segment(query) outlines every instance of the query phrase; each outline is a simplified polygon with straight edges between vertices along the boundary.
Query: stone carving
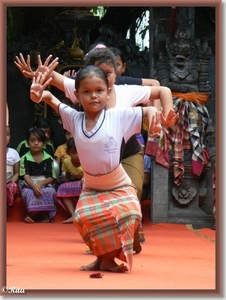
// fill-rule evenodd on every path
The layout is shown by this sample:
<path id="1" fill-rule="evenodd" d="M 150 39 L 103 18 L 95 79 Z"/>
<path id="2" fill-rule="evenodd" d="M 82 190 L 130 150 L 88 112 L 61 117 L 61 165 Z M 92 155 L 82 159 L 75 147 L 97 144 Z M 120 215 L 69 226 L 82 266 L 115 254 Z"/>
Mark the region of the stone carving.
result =
<path id="1" fill-rule="evenodd" d="M 193 187 L 187 182 L 185 183 L 184 183 L 179 187 L 173 187 L 172 192 L 172 193 L 175 198 L 179 203 L 180 204 L 184 205 L 189 203 L 193 200 L 197 193 L 197 189 Z"/>
<path id="2" fill-rule="evenodd" d="M 209 61 L 211 53 L 211 50 L 208 46 L 207 39 L 204 39 L 202 44 L 199 38 L 192 39 L 190 29 L 188 26 L 182 25 L 177 28 L 174 38 L 168 37 L 166 40 L 166 47 L 167 57 L 161 52 L 159 56 L 159 60 L 157 64 L 157 69 L 158 73 L 157 78 L 160 81 L 161 85 L 167 86 L 174 92 L 180 92 L 184 93 L 193 92 L 203 92 L 207 93 L 210 92 L 210 86 L 208 80 L 207 82 L 208 76 Z"/>

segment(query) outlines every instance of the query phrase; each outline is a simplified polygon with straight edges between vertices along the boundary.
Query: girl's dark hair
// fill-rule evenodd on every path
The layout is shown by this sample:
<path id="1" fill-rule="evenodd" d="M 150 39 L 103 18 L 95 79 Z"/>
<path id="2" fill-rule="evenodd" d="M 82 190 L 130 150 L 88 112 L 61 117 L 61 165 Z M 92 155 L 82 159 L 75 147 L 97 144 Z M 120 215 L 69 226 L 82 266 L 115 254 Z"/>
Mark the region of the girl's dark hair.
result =
<path id="1" fill-rule="evenodd" d="M 33 125 L 33 127 L 43 128 L 45 129 L 50 128 L 50 130 L 52 126 L 51 121 L 43 117 L 38 117 L 40 118 L 36 119 Z"/>
<path id="2" fill-rule="evenodd" d="M 44 143 L 46 142 L 46 136 L 44 132 L 41 128 L 35 127 L 34 127 L 30 129 L 29 130 L 26 137 L 26 141 L 28 142 L 30 138 L 30 136 L 33 134 L 34 135 Z"/>
<path id="3" fill-rule="evenodd" d="M 67 153 L 72 149 L 75 149 L 77 152 L 77 150 L 74 139 L 72 136 L 70 139 L 69 137 L 69 140 L 67 142 L 67 151 L 66 149 Z"/>
<path id="4" fill-rule="evenodd" d="M 97 65 L 97 66 L 103 63 L 110 65 L 114 67 L 115 71 L 117 71 L 117 69 L 115 55 L 109 48 L 93 48 L 85 55 L 84 60 L 84 66 L 93 65 Z"/>
<path id="5" fill-rule="evenodd" d="M 102 69 L 98 67 L 93 65 L 89 65 L 81 69 L 77 74 L 75 82 L 75 87 L 76 91 L 78 91 L 80 86 L 81 81 L 88 77 L 88 76 L 91 77 L 96 76 L 103 80 L 108 88 L 108 81 L 107 77 L 105 73 Z"/>
<path id="6" fill-rule="evenodd" d="M 123 53 L 121 49 L 114 47 L 110 47 L 109 49 L 114 53 L 115 57 L 118 56 L 121 58 L 123 64 L 124 62 L 125 64 L 125 58 Z"/>

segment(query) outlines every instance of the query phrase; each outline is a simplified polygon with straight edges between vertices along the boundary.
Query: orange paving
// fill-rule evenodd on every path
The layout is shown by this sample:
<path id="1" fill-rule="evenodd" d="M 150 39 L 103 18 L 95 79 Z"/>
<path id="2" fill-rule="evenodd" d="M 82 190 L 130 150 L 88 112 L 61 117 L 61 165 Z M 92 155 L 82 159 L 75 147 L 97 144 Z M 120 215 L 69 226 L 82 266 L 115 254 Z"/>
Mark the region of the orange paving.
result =
<path id="1" fill-rule="evenodd" d="M 20 220 L 22 212 L 16 211 L 14 206 L 8 215 L 6 230 L 7 243 L 6 256 L 6 286 L 19 287 L 28 291 L 39 291 L 52 292 L 61 291 L 65 295 L 67 291 L 83 291 L 124 290 L 138 292 L 143 290 L 153 292 L 172 290 L 182 291 L 187 290 L 196 291 L 209 290 L 209 295 L 216 290 L 216 254 L 215 231 L 207 228 L 195 230 L 191 225 L 171 224 L 151 224 L 145 215 L 144 229 L 146 242 L 142 245 L 142 252 L 138 255 L 134 255 L 133 268 L 131 274 L 119 274 L 107 272 L 101 272 L 105 275 L 100 279 L 93 279 L 89 277 L 92 272 L 79 271 L 79 267 L 90 263 L 96 258 L 92 255 L 84 254 L 85 246 L 79 234 L 73 224 L 62 224 L 61 222 L 65 217 L 62 211 L 56 217 L 53 223 L 41 223 L 27 224 Z"/>

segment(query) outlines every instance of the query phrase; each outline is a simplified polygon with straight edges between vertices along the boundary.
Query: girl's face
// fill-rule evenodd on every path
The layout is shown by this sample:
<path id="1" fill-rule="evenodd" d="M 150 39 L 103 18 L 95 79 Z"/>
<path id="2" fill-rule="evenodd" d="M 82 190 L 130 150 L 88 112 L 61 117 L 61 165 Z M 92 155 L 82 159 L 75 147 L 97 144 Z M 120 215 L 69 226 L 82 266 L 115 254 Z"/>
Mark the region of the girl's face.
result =
<path id="1" fill-rule="evenodd" d="M 98 62 L 93 65 L 100 67 L 98 68 L 100 68 L 104 71 L 106 75 L 108 80 L 108 84 L 110 88 L 112 88 L 115 82 L 116 78 L 116 74 L 115 69 L 112 65 L 104 63 L 100 63 Z"/>
<path id="2" fill-rule="evenodd" d="M 10 142 L 10 128 L 8 127 L 6 127 L 6 147 Z"/>
<path id="3" fill-rule="evenodd" d="M 117 72 L 118 76 L 120 76 L 125 72 L 126 64 L 122 62 L 122 60 L 120 56 L 118 55 L 115 57 L 116 59 Z"/>
<path id="4" fill-rule="evenodd" d="M 28 142 L 30 149 L 31 152 L 38 152 L 42 151 L 43 146 L 44 144 L 41 140 L 40 138 L 33 134 L 31 134 Z"/>
<path id="5" fill-rule="evenodd" d="M 68 131 L 65 132 L 65 138 L 67 142 L 72 136 L 70 132 Z"/>
<path id="6" fill-rule="evenodd" d="M 51 132 L 50 128 L 41 128 L 43 132 L 44 132 L 46 137 L 46 141 L 49 141 L 50 139 Z"/>
<path id="7" fill-rule="evenodd" d="M 80 162 L 78 154 L 76 149 L 71 149 L 68 151 L 68 155 L 72 158 L 71 159 L 72 164 L 76 167 L 79 167 L 81 165 Z"/>
<path id="8" fill-rule="evenodd" d="M 96 113 L 102 110 L 106 105 L 110 91 L 107 87 L 107 86 L 103 79 L 100 78 L 92 74 L 92 75 L 82 80 L 81 79 L 80 86 L 77 93 L 75 93 L 77 98 L 81 103 L 83 107 L 86 112 L 95 113 Z"/>

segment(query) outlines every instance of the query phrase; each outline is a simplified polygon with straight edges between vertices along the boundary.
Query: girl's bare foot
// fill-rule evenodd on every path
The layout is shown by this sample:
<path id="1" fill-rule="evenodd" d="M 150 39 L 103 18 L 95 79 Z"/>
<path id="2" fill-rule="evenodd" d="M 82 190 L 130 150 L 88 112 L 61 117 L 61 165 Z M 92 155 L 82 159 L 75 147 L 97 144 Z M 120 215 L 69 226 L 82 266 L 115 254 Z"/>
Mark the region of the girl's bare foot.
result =
<path id="1" fill-rule="evenodd" d="M 118 265 L 114 260 L 104 260 L 104 258 L 101 262 L 100 269 L 102 271 L 107 271 L 119 273 L 124 273 L 129 271 L 128 267 L 122 263 L 123 264 Z"/>
<path id="2" fill-rule="evenodd" d="M 100 266 L 102 258 L 100 257 L 98 257 L 95 261 L 90 264 L 89 265 L 80 267 L 80 270 L 83 271 L 93 271 L 100 270 Z"/>
<path id="3" fill-rule="evenodd" d="M 26 223 L 34 223 L 34 221 L 31 217 L 27 215 L 24 220 Z"/>
<path id="4" fill-rule="evenodd" d="M 73 216 L 68 219 L 63 221 L 62 223 L 65 224 L 73 223 Z"/>

